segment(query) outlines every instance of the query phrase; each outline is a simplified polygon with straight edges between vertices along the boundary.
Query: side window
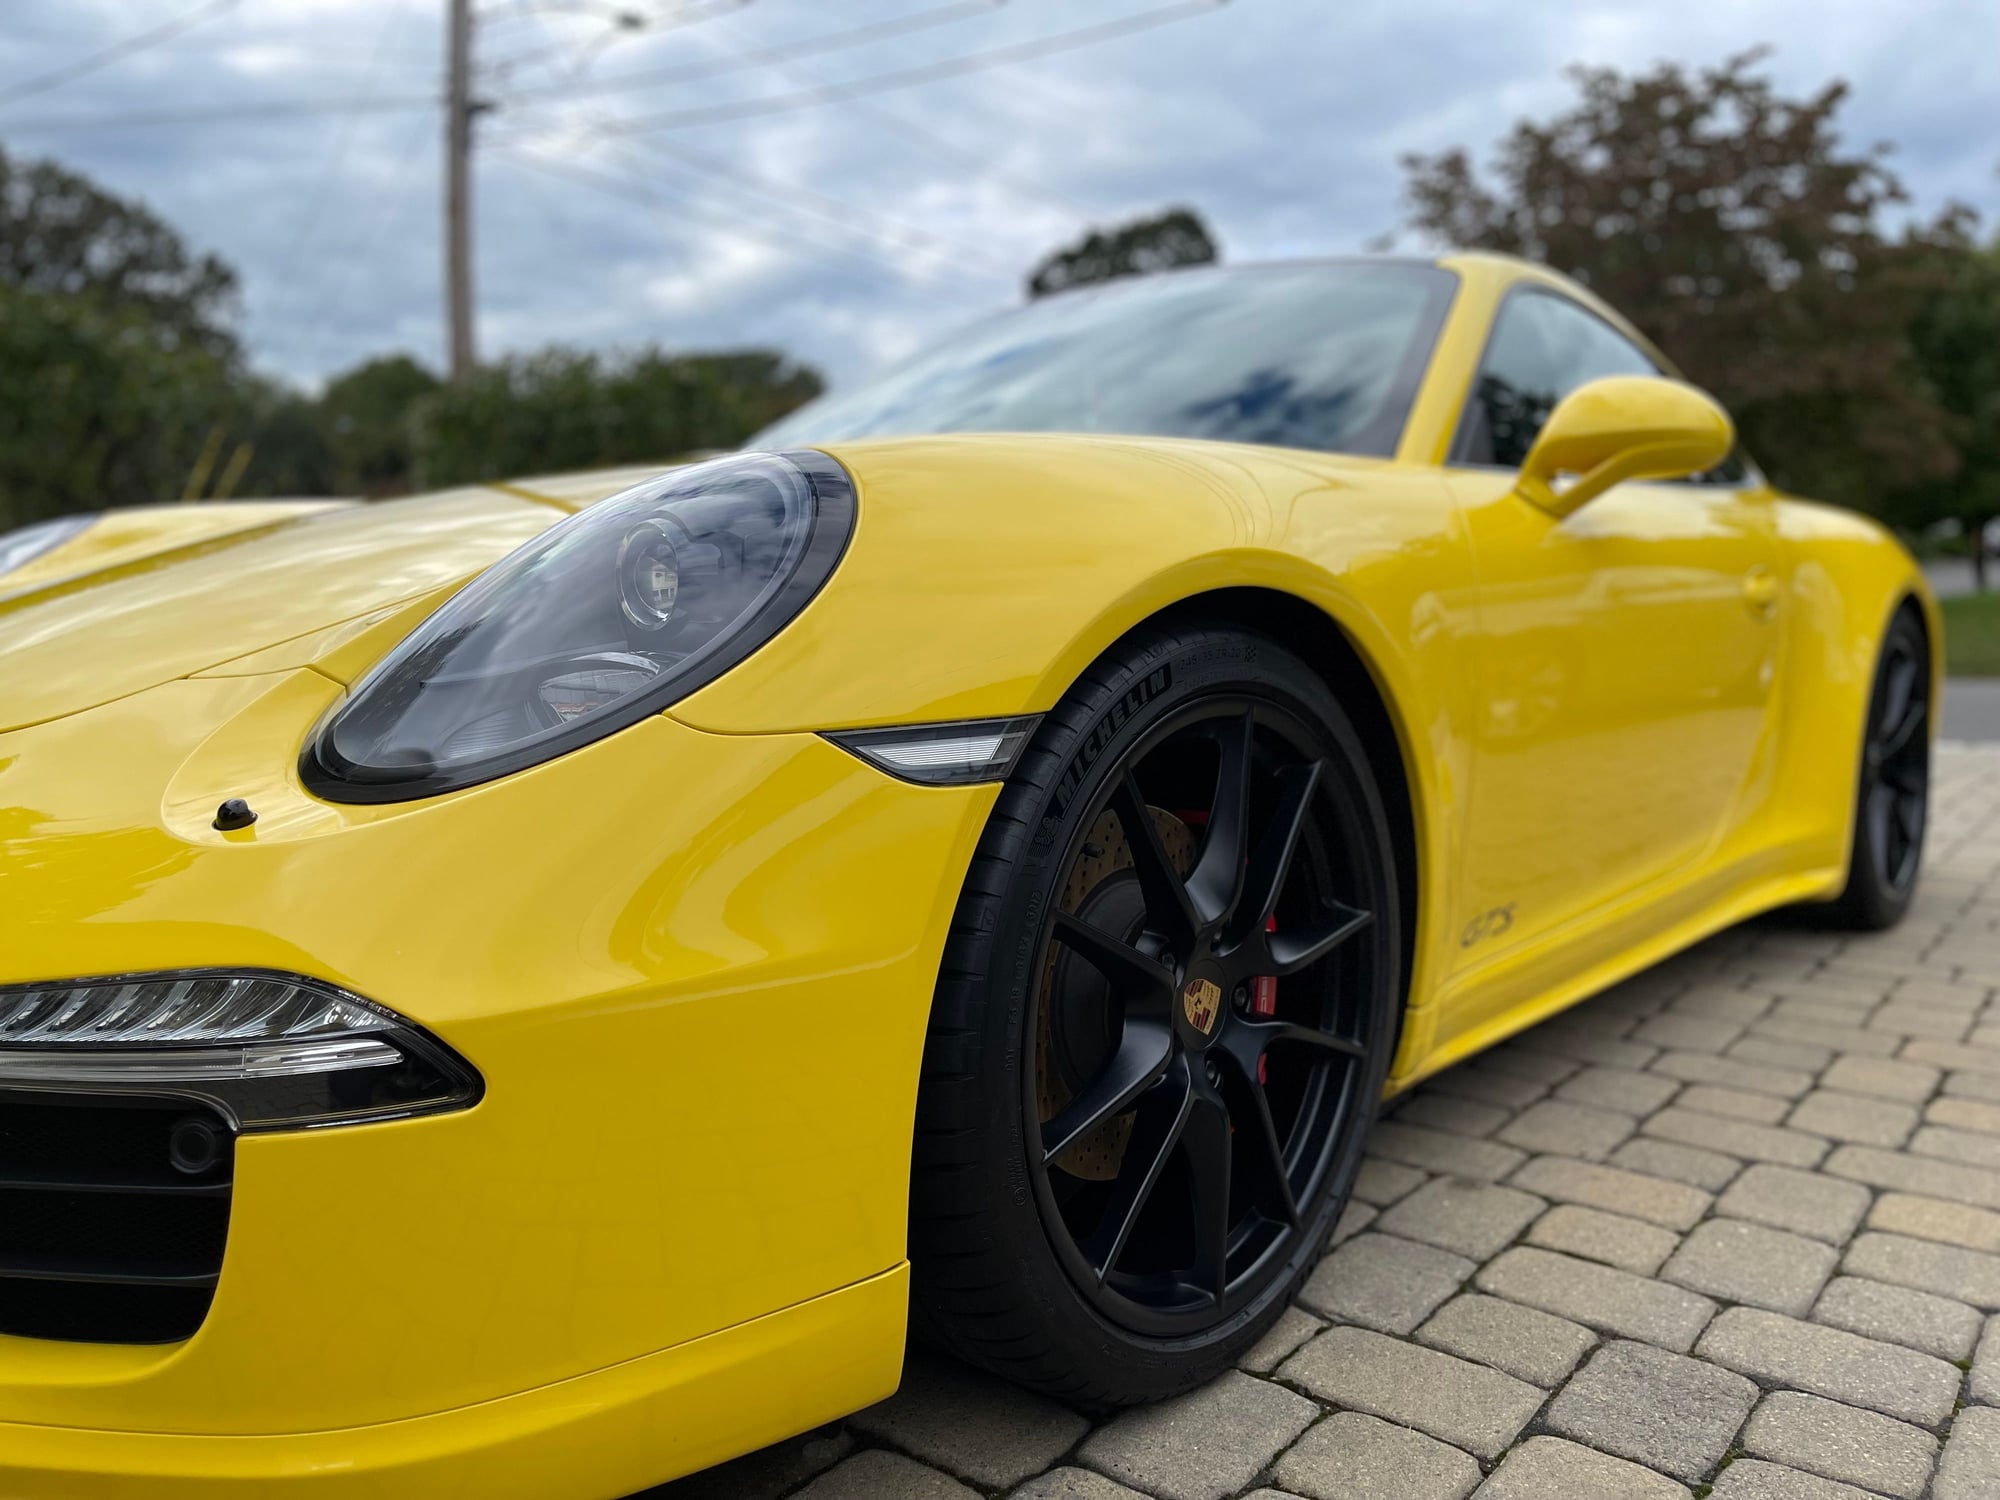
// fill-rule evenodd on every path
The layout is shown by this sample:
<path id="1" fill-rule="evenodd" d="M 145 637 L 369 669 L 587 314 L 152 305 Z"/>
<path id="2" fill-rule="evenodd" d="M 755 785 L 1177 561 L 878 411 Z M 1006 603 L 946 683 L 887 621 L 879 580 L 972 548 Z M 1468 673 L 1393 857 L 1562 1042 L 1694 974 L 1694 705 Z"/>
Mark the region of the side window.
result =
<path id="1" fill-rule="evenodd" d="M 1574 389 L 1592 380 L 1613 375 L 1651 375 L 1660 373 L 1650 358 L 1610 326 L 1569 300 L 1549 293 L 1526 291 L 1509 296 L 1501 308 L 1462 422 L 1454 462 L 1519 467 L 1554 406 Z"/>

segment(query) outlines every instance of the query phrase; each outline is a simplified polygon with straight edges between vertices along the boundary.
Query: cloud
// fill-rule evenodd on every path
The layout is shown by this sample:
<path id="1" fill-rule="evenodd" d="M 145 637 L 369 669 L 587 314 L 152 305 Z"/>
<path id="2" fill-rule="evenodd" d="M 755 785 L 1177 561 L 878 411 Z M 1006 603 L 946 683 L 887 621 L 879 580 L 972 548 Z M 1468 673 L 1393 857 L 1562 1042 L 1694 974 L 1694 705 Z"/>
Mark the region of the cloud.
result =
<path id="1" fill-rule="evenodd" d="M 1562 107 L 1570 62 L 1638 68 L 1666 58 L 1704 65 L 1766 40 L 1782 44 L 1771 66 L 1786 89 L 1808 91 L 1839 75 L 1854 84 L 1844 126 L 1854 143 L 1897 142 L 1896 165 L 1924 209 L 1956 196 L 2000 218 L 2000 140 L 1977 123 L 2000 118 L 1991 8 L 1982 0 L 1909 0 L 1897 6 L 1821 0 L 1599 0 L 1544 6 L 1441 0 L 1249 0 L 1093 47 L 786 113 L 754 114 L 621 139 L 604 127 L 647 114 L 719 108 L 867 79 L 1154 10 L 1163 0 L 1009 0 L 984 6 L 901 0 L 830 7 L 803 0 L 485 0 L 481 136 L 476 192 L 480 347 L 488 355 L 546 345 L 776 346 L 850 379 L 1018 297 L 1029 265 L 1088 226 L 1181 202 L 1201 209 L 1234 259 L 1354 250 L 1399 223 L 1402 152 L 1464 145 L 1480 155 L 1516 118 Z M 440 359 L 440 125 L 435 107 L 443 29 L 439 0 L 290 0 L 238 8 L 172 42 L 0 112 L 0 140 L 10 151 L 55 156 L 148 203 L 242 272 L 247 343 L 262 366 L 303 383 L 392 349 Z M 14 0 L 0 45 L 0 84 L 55 68 L 144 25 L 121 0 Z M 64 125 L 88 115 L 315 102 L 368 103 L 368 110 L 112 129 Z M 854 26 L 876 27 L 866 45 L 742 67 L 741 57 Z M 664 71 L 680 74 L 591 97 L 559 88 Z M 642 30 L 613 29 L 606 16 L 620 7 L 647 19 Z M 952 18 L 896 32 L 897 23 L 948 9 Z"/>

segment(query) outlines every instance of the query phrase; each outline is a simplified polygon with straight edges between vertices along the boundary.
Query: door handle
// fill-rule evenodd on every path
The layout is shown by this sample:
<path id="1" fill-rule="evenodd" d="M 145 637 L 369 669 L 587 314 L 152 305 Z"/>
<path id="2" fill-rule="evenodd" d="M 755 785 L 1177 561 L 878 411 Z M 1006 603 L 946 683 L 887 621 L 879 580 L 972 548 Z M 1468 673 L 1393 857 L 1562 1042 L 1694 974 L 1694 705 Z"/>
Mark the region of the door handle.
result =
<path id="1" fill-rule="evenodd" d="M 1779 587 L 1778 580 L 1770 568 L 1760 565 L 1745 574 L 1742 581 L 1743 597 L 1751 612 L 1761 618 L 1769 618 L 1774 612 L 1778 601 Z"/>

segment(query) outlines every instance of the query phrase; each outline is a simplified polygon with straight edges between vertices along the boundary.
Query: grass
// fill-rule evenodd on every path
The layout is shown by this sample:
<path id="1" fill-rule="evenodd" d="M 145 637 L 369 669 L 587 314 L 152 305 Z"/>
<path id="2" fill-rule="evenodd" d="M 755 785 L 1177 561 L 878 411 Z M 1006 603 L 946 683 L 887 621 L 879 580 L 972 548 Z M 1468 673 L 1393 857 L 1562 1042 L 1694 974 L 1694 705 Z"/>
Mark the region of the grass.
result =
<path id="1" fill-rule="evenodd" d="M 1947 674 L 1954 676 L 2000 676 L 2000 591 L 1946 598 L 1941 601 L 1945 621 Z"/>

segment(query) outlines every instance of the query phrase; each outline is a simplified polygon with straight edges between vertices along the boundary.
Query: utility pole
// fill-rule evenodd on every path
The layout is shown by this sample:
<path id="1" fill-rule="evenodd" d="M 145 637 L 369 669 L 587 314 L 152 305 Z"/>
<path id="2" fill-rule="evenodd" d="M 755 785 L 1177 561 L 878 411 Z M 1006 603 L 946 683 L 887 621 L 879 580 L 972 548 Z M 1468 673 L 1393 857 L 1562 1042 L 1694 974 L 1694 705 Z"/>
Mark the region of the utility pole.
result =
<path id="1" fill-rule="evenodd" d="M 461 384 L 470 378 L 475 364 L 473 314 L 470 163 L 474 107 L 470 91 L 470 59 L 473 23 L 470 0 L 448 0 L 446 116 L 445 274 L 451 380 Z"/>

